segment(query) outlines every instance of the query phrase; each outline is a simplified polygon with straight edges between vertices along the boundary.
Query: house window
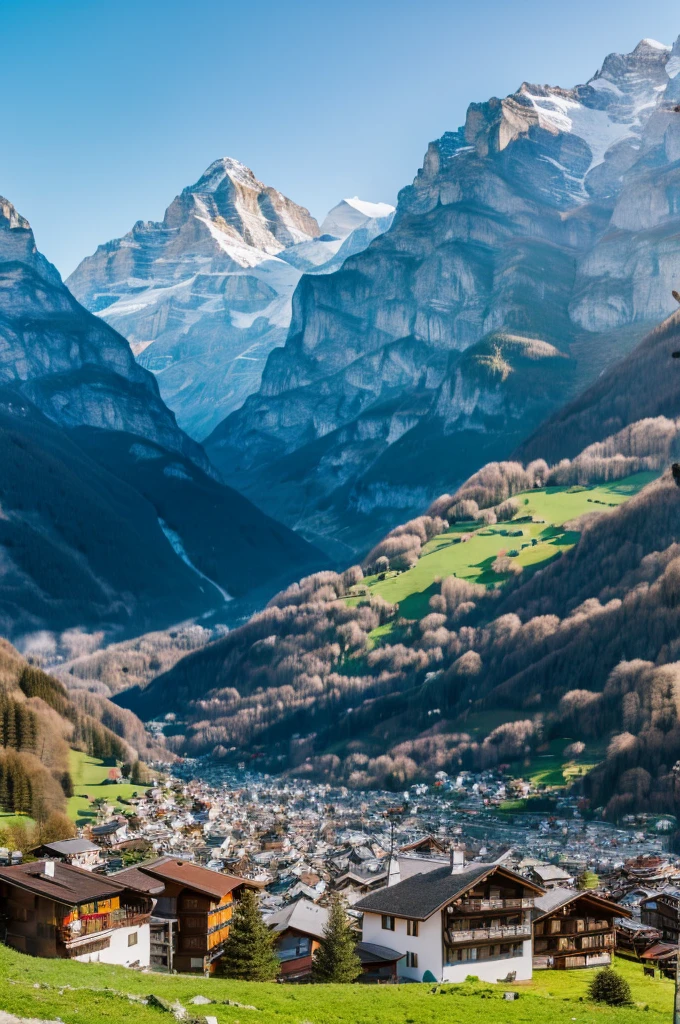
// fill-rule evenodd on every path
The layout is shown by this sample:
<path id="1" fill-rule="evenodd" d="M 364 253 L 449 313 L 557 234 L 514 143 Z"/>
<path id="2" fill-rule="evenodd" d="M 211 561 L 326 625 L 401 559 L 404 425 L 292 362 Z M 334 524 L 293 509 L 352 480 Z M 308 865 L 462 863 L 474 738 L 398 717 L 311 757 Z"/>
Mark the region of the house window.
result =
<path id="1" fill-rule="evenodd" d="M 185 898 L 183 902 L 183 908 L 189 910 L 194 910 L 198 909 L 198 900 L 195 898 Z"/>
<path id="2" fill-rule="evenodd" d="M 202 969 L 204 965 L 204 962 L 202 958 L 190 958 L 190 965 L 192 969 Z"/>
<path id="3" fill-rule="evenodd" d="M 407 968 L 418 968 L 418 954 L 413 952 L 406 952 L 406 964 Z"/>
<path id="4" fill-rule="evenodd" d="M 407 935 L 409 936 L 418 937 L 418 929 L 419 921 L 410 919 L 407 922 Z"/>
<path id="5" fill-rule="evenodd" d="M 205 939 L 203 939 L 199 936 L 189 936 L 184 938 L 184 944 L 185 948 L 192 949 L 199 949 L 203 947 L 205 943 Z"/>
<path id="6" fill-rule="evenodd" d="M 395 918 L 392 916 L 382 915 L 382 929 L 384 930 L 395 931 Z"/>
<path id="7" fill-rule="evenodd" d="M 135 946 L 138 942 L 138 934 L 136 931 L 128 934 L 128 946 Z"/>

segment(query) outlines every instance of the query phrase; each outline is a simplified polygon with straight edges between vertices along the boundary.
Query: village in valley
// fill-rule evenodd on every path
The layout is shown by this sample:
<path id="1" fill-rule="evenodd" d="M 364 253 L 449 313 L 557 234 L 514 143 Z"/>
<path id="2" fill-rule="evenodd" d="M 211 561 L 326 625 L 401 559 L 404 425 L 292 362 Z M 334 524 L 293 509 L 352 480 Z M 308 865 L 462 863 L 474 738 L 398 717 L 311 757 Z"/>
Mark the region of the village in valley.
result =
<path id="1" fill-rule="evenodd" d="M 674 976 L 680 932 L 680 860 L 673 851 L 676 819 L 642 814 L 618 826 L 588 815 L 568 789 L 559 790 L 549 811 L 531 808 L 541 800 L 532 783 L 510 778 L 501 768 L 450 777 L 443 772 L 402 792 L 359 791 L 301 780 L 269 777 L 205 760 L 154 766 L 154 779 L 121 803 L 100 796 L 74 838 L 47 842 L 25 854 L 0 848 L 0 934 L 6 946 L 34 956 L 123 965 L 140 970 L 207 975 L 219 972 L 235 908 L 248 892 L 272 937 L 280 982 L 312 981 L 314 956 L 327 934 L 332 906 L 340 903 L 353 934 L 362 983 L 463 982 L 470 977 L 509 984 L 530 980 L 537 972 L 606 967 L 618 956 L 636 962 L 647 975 Z M 508 796 L 523 804 L 508 812 Z M 120 771 L 108 772 L 114 785 Z"/>

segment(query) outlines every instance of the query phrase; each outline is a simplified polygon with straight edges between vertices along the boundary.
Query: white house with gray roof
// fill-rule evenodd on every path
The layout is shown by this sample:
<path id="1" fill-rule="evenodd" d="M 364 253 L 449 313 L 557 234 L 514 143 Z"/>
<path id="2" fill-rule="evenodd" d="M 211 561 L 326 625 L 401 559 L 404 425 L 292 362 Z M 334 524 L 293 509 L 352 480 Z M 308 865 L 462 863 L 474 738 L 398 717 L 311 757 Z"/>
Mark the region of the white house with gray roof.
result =
<path id="1" fill-rule="evenodd" d="M 452 855 L 451 863 L 407 878 L 403 881 L 368 894 L 355 905 L 354 909 L 363 913 L 362 941 L 392 947 L 404 956 L 398 963 L 398 977 L 414 981 L 430 980 L 460 983 L 470 974 L 490 983 L 507 979 L 528 980 L 532 977 L 532 913 L 535 898 L 544 892 L 543 888 L 499 864 L 456 864 Z"/>

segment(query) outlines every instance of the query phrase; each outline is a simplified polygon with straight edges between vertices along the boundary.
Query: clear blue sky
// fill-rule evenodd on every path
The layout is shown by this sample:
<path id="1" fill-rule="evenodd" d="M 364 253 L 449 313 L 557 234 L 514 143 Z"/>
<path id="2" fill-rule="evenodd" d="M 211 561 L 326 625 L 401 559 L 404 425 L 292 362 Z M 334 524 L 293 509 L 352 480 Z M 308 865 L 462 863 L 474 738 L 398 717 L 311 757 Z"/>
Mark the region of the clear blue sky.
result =
<path id="1" fill-rule="evenodd" d="M 524 80 L 569 86 L 590 78 L 609 51 L 627 52 L 645 35 L 671 43 L 680 33 L 680 7 L 677 0 L 561 0 L 485 0 L 341 0 L 237 0 L 3 0 L 3 40 L 0 81 L 3 100 L 0 189 L 33 224 L 39 246 L 65 275 L 100 243 L 125 233 L 137 219 L 160 219 L 167 204 L 217 156 L 230 155 L 249 165 L 260 178 L 309 208 L 319 218 L 344 195 L 391 202 L 419 168 L 428 142 L 462 123 L 468 102 L 512 92 Z"/>

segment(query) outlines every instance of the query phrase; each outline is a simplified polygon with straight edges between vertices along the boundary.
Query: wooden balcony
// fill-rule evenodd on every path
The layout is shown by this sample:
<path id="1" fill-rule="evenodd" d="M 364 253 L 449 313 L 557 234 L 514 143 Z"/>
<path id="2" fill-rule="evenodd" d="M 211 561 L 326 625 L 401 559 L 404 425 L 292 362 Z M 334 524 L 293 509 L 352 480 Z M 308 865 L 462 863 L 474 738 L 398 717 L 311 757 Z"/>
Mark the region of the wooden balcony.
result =
<path id="1" fill-rule="evenodd" d="M 446 929 L 446 940 L 448 945 L 455 945 L 478 941 L 504 941 L 510 939 L 525 940 L 531 938 L 531 923 L 512 926 L 479 928 L 464 930 Z"/>
<path id="2" fill-rule="evenodd" d="M 150 918 L 149 913 L 128 913 L 123 910 L 117 910 L 110 913 L 82 919 L 67 926 L 58 929 L 58 937 L 67 947 L 79 945 L 97 936 L 109 935 L 115 929 L 125 927 L 132 927 L 148 923 Z"/>
<path id="3" fill-rule="evenodd" d="M 457 906 L 460 911 L 474 912 L 490 910 L 507 910 L 530 909 L 534 907 L 534 897 L 524 897 L 522 898 L 500 899 L 463 899 Z"/>

